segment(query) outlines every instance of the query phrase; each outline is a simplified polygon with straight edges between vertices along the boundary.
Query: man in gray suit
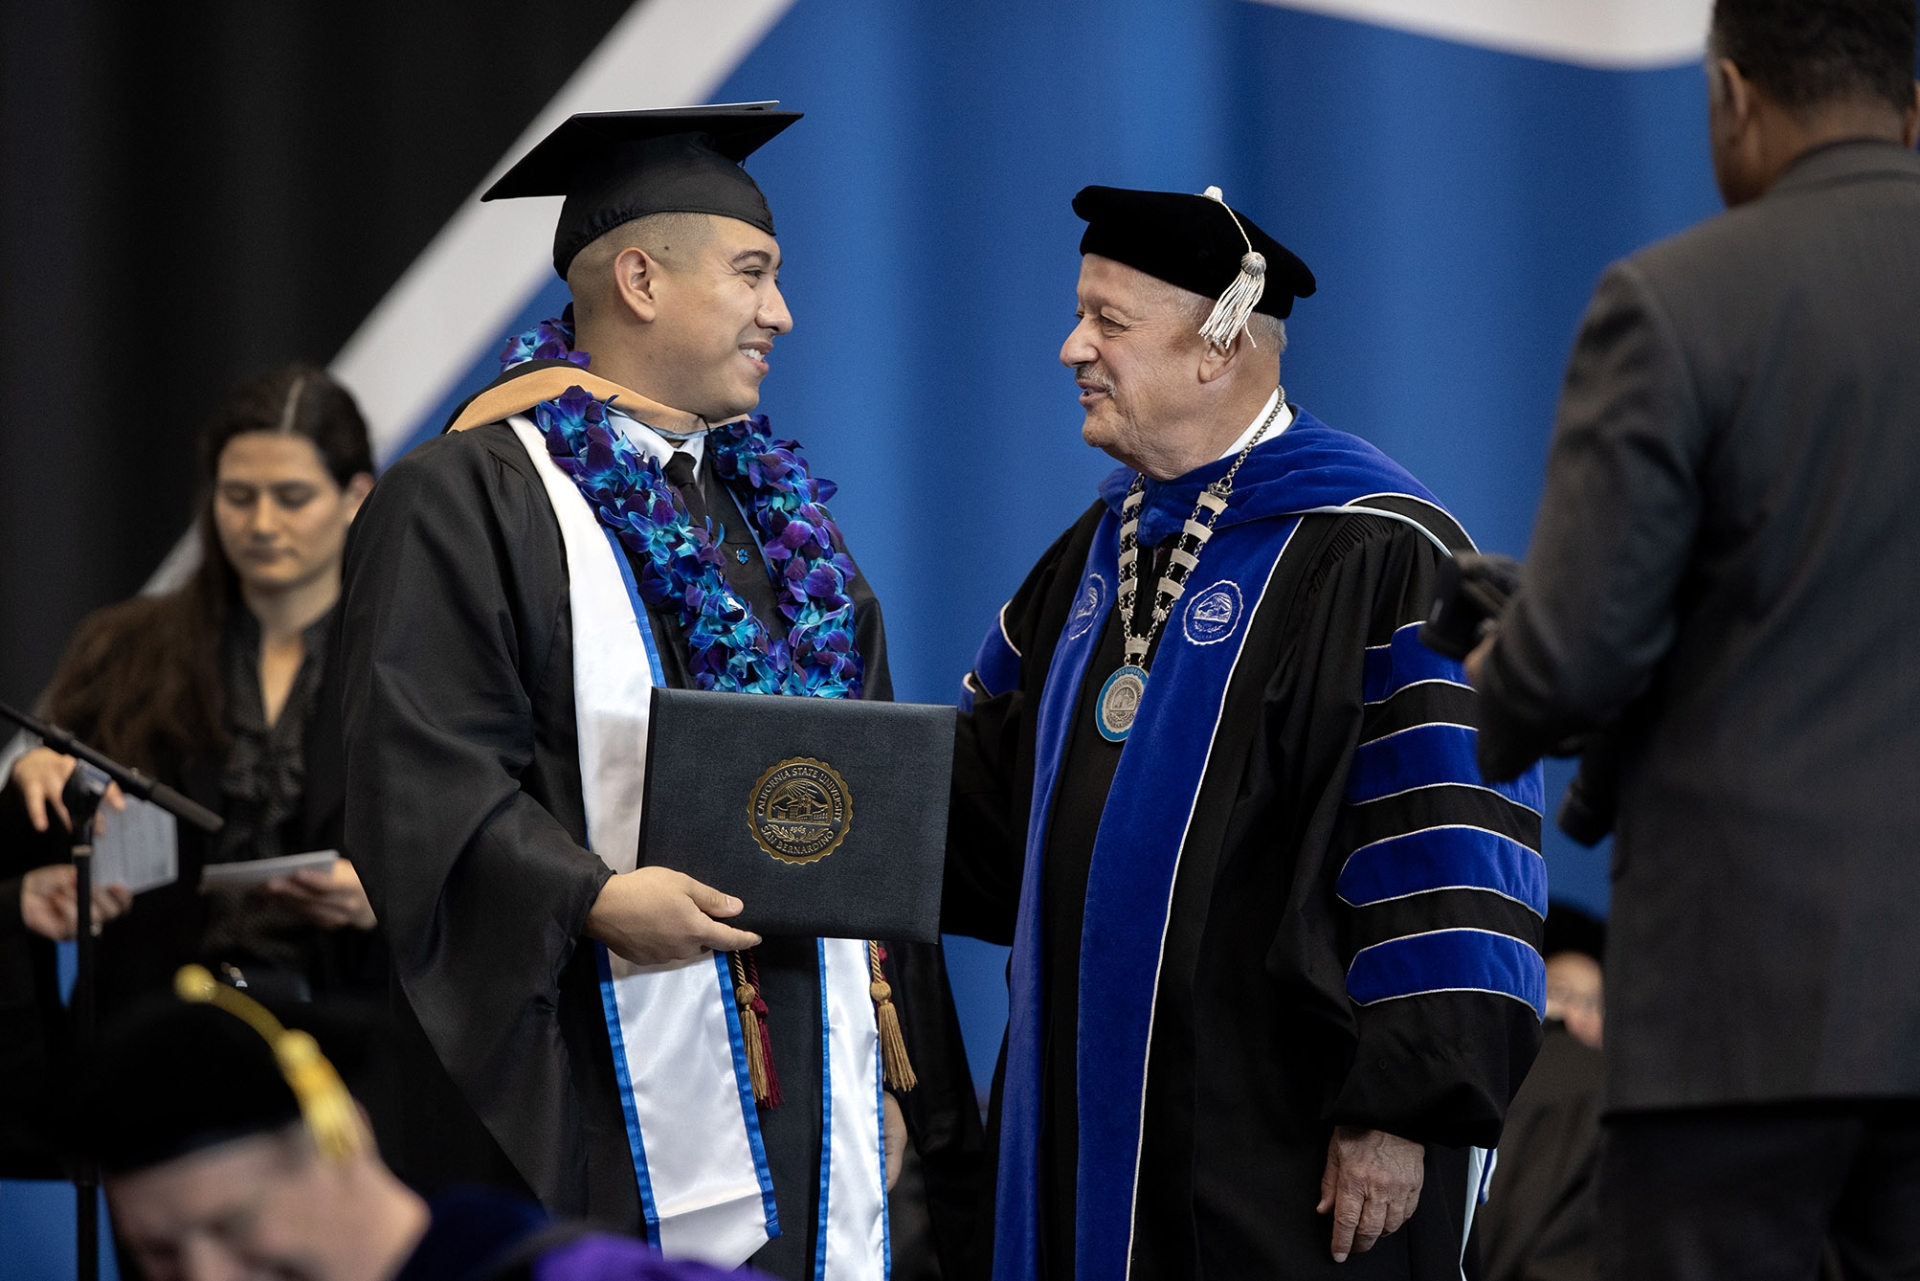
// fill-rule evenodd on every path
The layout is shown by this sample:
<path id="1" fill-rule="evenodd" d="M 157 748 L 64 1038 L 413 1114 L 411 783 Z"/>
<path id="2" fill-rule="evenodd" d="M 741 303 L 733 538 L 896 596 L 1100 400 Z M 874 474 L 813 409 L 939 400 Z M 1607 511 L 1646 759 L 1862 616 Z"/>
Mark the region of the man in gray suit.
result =
<path id="1" fill-rule="evenodd" d="M 1602 1275 L 1619 1278 L 1812 1278 L 1826 1233 L 1852 1277 L 1920 1276 L 1920 170 L 1914 0 L 1718 0 L 1707 73 L 1714 169 L 1730 212 L 1612 266 L 1597 287 L 1567 374 L 1523 586 L 1468 668 L 1483 694 L 1482 771 L 1494 779 L 1602 730 L 1620 745 L 1613 912 L 1606 979 L 1606 1149 L 1600 1177 Z"/>

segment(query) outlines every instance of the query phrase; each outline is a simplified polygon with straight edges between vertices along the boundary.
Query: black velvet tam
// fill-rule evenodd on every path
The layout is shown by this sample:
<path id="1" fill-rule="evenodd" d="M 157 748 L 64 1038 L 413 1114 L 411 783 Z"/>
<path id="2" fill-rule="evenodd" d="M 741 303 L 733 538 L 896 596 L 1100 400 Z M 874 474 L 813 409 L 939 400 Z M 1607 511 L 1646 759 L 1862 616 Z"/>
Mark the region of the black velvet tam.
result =
<path id="1" fill-rule="evenodd" d="M 1071 207 L 1088 224 L 1079 252 L 1107 257 L 1196 294 L 1216 299 L 1233 283 L 1249 244 L 1266 259 L 1265 291 L 1253 310 L 1283 319 L 1290 314 L 1294 299 L 1311 296 L 1317 287 L 1312 273 L 1302 261 L 1236 209 L 1231 215 L 1222 203 L 1202 195 L 1087 186 L 1077 194 Z"/>
<path id="2" fill-rule="evenodd" d="M 300 1108 L 266 1041 L 239 1018 L 210 1005 L 187 1004 L 171 998 L 156 998 L 106 1029 L 78 1099 L 80 1132 L 105 1173 L 121 1173 L 142 1169 L 228 1141 L 283 1128 L 300 1119 Z"/>
<path id="3" fill-rule="evenodd" d="M 107 1024 L 68 1104 L 75 1111 L 69 1131 L 110 1175 L 148 1168 L 229 1141 L 279 1130 L 301 1120 L 300 1107 L 266 1040 L 241 1019 L 216 1007 L 157 995 Z M 312 1035 L 356 1097 L 367 1098 L 386 1062 L 378 1048 L 386 1036 L 385 1026 L 375 1011 L 304 1003 L 275 1006 L 272 1011 L 286 1026 Z"/>
<path id="4" fill-rule="evenodd" d="M 577 252 L 605 233 L 629 221 L 659 213 L 704 213 L 738 219 L 773 235 L 773 218 L 759 187 L 741 166 L 748 156 L 801 117 L 800 113 L 776 111 L 774 102 L 637 111 L 575 114 L 553 131 L 488 189 L 482 200 L 551 195 L 566 196 L 555 233 L 553 265 L 562 279 Z"/>

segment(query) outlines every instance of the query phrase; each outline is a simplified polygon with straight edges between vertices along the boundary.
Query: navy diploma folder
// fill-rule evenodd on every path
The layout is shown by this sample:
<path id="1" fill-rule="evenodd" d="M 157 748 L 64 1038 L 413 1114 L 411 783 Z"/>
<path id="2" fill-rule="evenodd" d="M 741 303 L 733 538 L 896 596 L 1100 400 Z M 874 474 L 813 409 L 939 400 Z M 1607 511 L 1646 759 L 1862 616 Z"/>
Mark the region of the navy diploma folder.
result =
<path id="1" fill-rule="evenodd" d="M 656 686 L 652 692 L 639 864 L 676 869 L 742 900 L 745 910 L 727 923 L 759 934 L 937 942 L 956 711 L 946 706 L 689 691 Z"/>

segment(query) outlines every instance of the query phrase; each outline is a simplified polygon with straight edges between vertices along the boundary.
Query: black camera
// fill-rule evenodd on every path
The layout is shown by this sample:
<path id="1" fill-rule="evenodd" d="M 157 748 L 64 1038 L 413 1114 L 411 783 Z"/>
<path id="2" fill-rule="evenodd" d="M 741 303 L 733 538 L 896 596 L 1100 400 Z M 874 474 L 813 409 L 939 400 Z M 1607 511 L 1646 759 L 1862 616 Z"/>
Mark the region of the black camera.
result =
<path id="1" fill-rule="evenodd" d="M 1427 648 L 1461 662 L 1496 629 L 1499 618 L 1519 585 L 1521 566 L 1514 558 L 1496 554 L 1464 553 L 1440 563 L 1434 601 L 1418 637 Z M 1555 755 L 1580 755 L 1581 765 L 1556 814 L 1556 824 L 1570 837 L 1584 846 L 1593 846 L 1612 831 L 1617 801 L 1620 750 L 1615 731 L 1600 731 L 1564 745 Z"/>
<path id="2" fill-rule="evenodd" d="M 1463 661 L 1490 632 L 1520 582 L 1520 564 L 1514 558 L 1496 554 L 1462 553 L 1439 564 L 1435 600 L 1418 636 L 1426 647 L 1456 661 Z"/>

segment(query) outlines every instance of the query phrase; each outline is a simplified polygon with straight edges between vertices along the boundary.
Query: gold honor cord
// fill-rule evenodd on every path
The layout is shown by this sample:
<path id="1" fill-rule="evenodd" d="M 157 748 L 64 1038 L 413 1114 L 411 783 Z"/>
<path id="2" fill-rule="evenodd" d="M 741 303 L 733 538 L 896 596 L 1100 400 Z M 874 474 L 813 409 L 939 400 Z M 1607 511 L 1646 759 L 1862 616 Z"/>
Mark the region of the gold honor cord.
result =
<path id="1" fill-rule="evenodd" d="M 341 1078 L 309 1033 L 284 1027 L 267 1009 L 241 992 L 217 981 L 206 968 L 192 963 L 177 971 L 174 984 L 176 994 L 184 1001 L 213 1005 L 241 1020 L 269 1043 L 281 1073 L 299 1103 L 303 1121 L 323 1158 L 341 1163 L 367 1150 L 368 1140 L 357 1106 Z"/>
<path id="2" fill-rule="evenodd" d="M 908 1058 L 897 1012 L 891 999 L 892 993 L 883 973 L 880 944 L 869 941 L 867 945 L 871 976 L 870 997 L 875 1006 L 885 1082 L 891 1089 L 908 1092 L 917 1086 L 917 1077 Z"/>

